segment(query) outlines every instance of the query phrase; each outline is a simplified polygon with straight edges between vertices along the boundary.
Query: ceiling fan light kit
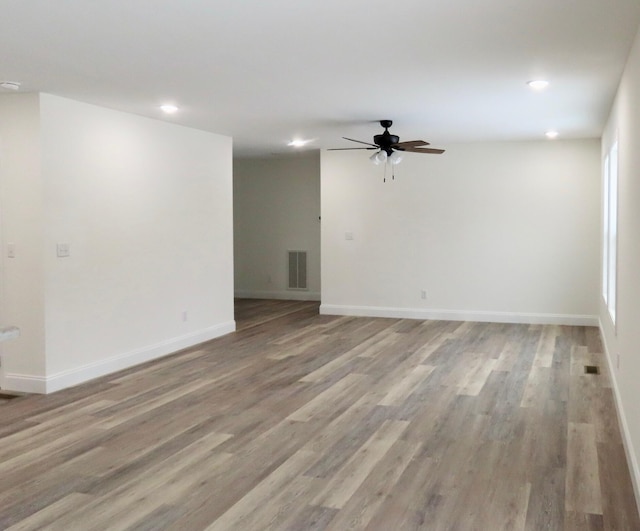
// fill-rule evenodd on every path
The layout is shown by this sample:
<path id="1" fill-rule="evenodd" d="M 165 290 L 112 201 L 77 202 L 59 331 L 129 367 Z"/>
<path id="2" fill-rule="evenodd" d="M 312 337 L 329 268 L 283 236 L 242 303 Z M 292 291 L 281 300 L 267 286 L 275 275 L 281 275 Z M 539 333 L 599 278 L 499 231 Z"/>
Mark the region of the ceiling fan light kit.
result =
<path id="1" fill-rule="evenodd" d="M 380 150 L 373 154 L 370 158 L 371 162 L 372 162 L 376 165 L 379 165 L 387 161 L 387 153 L 384 151 Z"/>
<path id="2" fill-rule="evenodd" d="M 398 164 L 403 160 L 404 156 L 401 152 L 397 151 L 394 151 L 388 158 L 389 162 L 393 165 L 397 165 Z"/>

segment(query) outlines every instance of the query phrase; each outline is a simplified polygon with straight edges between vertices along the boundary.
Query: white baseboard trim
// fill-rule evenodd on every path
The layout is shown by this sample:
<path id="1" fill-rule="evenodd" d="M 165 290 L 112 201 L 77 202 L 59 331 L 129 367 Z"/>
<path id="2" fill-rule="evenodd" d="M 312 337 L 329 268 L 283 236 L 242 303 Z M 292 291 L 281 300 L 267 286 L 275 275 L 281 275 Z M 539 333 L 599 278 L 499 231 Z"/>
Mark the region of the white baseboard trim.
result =
<path id="1" fill-rule="evenodd" d="M 559 325 L 598 326 L 599 322 L 597 316 L 583 315 L 548 314 L 472 311 L 441 310 L 406 308 L 398 308 L 363 306 L 354 306 L 320 304 L 320 314 L 351 316 L 417 319 L 424 320 L 441 320 L 510 323 Z"/>
<path id="2" fill-rule="evenodd" d="M 86 382 L 95 378 L 103 376 L 149 361 L 162 357 L 203 342 L 211 340 L 235 331 L 236 327 L 235 321 L 230 321 L 206 329 L 174 338 L 155 344 L 102 360 L 45 377 L 12 373 L 5 373 L 3 388 L 9 391 L 46 394 Z"/>
<path id="3" fill-rule="evenodd" d="M 602 340 L 607 368 L 614 394 L 614 399 L 618 421 L 622 431 L 622 438 L 626 456 L 629 464 L 631 477 L 635 495 L 637 508 L 640 510 L 640 467 L 637 459 L 632 440 L 617 381 L 615 372 L 613 368 L 615 364 L 607 344 L 602 322 L 599 323 L 600 335 Z"/>
<path id="4" fill-rule="evenodd" d="M 295 300 L 310 301 L 321 301 L 321 294 L 318 292 L 292 290 L 262 291 L 236 290 L 234 294 L 234 298 L 259 299 Z"/>
<path id="5" fill-rule="evenodd" d="M 46 393 L 46 378 L 41 376 L 37 376 L 14 373 L 5 373 L 2 383 L 2 387 L 3 391 L 6 391 L 22 393 L 29 393 L 42 394 Z"/>

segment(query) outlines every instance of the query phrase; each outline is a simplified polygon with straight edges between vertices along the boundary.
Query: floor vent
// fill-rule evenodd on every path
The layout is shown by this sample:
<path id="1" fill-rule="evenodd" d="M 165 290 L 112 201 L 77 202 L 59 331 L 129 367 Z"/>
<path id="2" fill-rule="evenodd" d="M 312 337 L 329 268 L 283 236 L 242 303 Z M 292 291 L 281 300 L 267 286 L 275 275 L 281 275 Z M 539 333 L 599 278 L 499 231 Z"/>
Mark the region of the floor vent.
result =
<path id="1" fill-rule="evenodd" d="M 584 370 L 585 374 L 589 374 L 596 375 L 600 374 L 599 367 L 594 365 L 585 365 Z"/>
<path id="2" fill-rule="evenodd" d="M 288 251 L 288 289 L 297 290 L 307 290 L 307 251 Z"/>

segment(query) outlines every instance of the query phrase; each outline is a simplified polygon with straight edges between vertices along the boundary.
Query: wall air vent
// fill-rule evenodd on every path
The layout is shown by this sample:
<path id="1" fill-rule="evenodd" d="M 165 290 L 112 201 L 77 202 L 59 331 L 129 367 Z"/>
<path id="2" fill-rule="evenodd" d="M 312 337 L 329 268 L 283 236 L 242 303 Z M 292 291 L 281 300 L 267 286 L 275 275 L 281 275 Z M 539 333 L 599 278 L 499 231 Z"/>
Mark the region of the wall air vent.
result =
<path id="1" fill-rule="evenodd" d="M 295 290 L 308 290 L 307 281 L 307 251 L 295 250 L 297 251 L 288 251 L 288 289 Z"/>

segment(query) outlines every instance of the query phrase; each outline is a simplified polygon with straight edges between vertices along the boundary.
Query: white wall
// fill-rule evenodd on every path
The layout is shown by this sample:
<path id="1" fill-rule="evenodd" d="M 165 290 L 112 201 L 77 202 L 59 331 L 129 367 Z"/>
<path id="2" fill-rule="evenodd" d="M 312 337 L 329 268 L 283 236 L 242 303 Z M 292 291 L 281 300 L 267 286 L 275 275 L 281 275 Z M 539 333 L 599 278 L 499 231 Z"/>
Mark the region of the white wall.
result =
<path id="1" fill-rule="evenodd" d="M 44 268 L 42 260 L 43 240 L 43 184 L 40 171 L 39 112 L 39 99 L 37 94 L 0 94 L 0 311 L 0 326 L 18 326 L 21 330 L 21 337 L 0 345 L 0 354 L 2 361 L 2 377 L 0 387 L 6 388 L 5 376 L 7 372 L 45 377 L 44 341 Z M 7 258 L 7 249 L 9 242 L 15 245 L 15 258 Z"/>
<path id="2" fill-rule="evenodd" d="M 640 271 L 640 148 L 640 55 L 640 33 L 632 49 L 605 132 L 603 136 L 603 150 L 608 150 L 617 135 L 619 146 L 619 188 L 617 280 L 617 321 L 615 329 L 600 296 L 600 322 L 613 378 L 621 424 L 623 428 L 628 458 L 631 464 L 637 501 L 640 500 L 640 389 Z M 619 368 L 615 361 L 619 355 Z"/>
<path id="3" fill-rule="evenodd" d="M 46 371 L 44 377 L 31 366 L 31 373 L 16 373 L 8 362 L 4 379 L 8 388 L 42 392 L 55 390 L 199 343 L 233 330 L 232 144 L 230 138 L 43 94 L 40 98 L 40 137 L 42 190 L 41 229 L 43 236 L 40 263 L 44 273 Z M 69 244 L 71 252 L 69 258 L 56 257 L 56 244 Z"/>
<path id="4" fill-rule="evenodd" d="M 320 300 L 320 163 L 318 151 L 283 157 L 236 159 L 234 163 L 234 238 L 235 260 L 235 292 L 240 297 Z M 287 250 L 308 250 L 308 291 L 287 291 L 288 273 Z"/>
<path id="5" fill-rule="evenodd" d="M 322 313 L 522 322 L 597 323 L 598 229 L 600 147 L 597 140 L 490 143 L 448 145 L 446 154 L 429 156 L 407 154 L 396 170 L 396 179 L 383 182 L 383 168 L 373 166 L 362 152 L 323 152 L 321 158 L 322 192 Z M 426 300 L 421 299 L 421 290 L 426 290 Z M 353 235 L 352 241 L 345 238 L 346 232 Z"/>

